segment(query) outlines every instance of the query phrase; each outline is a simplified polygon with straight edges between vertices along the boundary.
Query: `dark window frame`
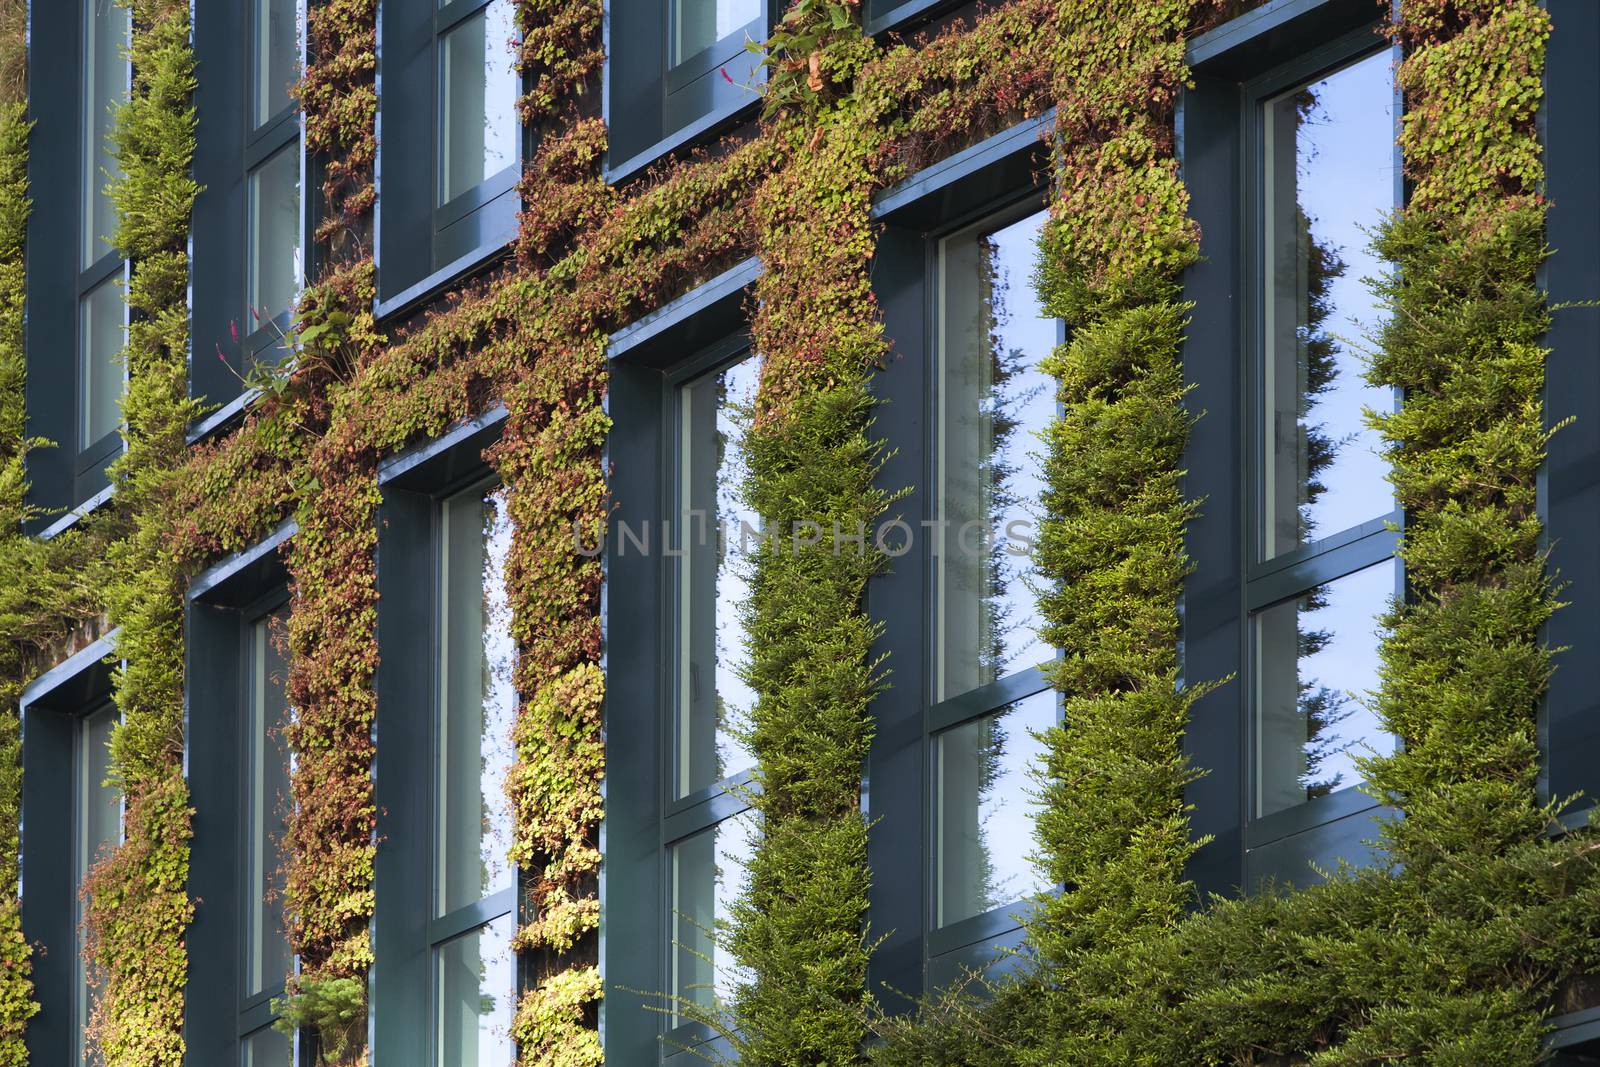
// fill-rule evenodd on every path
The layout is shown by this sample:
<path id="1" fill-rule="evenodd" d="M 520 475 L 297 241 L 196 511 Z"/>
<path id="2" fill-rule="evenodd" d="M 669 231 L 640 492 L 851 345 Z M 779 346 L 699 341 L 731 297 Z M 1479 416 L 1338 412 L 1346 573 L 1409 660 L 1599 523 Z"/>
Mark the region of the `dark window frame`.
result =
<path id="1" fill-rule="evenodd" d="M 440 945 L 508 914 L 519 927 L 528 920 L 524 878 L 519 870 L 514 887 L 436 918 L 434 878 L 416 876 L 417 870 L 434 870 L 437 757 L 439 526 L 442 503 L 449 498 L 492 482 L 493 474 L 482 452 L 500 438 L 506 412 L 499 406 L 488 414 L 464 421 L 440 437 L 400 453 L 380 465 L 379 481 L 383 494 L 378 559 L 380 661 L 377 680 L 378 708 L 375 729 L 381 755 L 375 773 L 375 799 L 379 813 L 372 930 L 375 962 L 371 974 L 371 1037 L 374 1057 L 412 1059 L 417 1048 L 432 1048 L 435 951 Z M 514 999 L 527 988 L 526 960 L 516 959 Z"/>
<path id="2" fill-rule="evenodd" d="M 937 740 L 941 733 L 995 714 L 1009 704 L 1051 690 L 1041 669 L 1050 658 L 935 704 L 932 691 L 937 654 L 934 614 L 938 573 L 928 544 L 893 561 L 868 589 L 868 614 L 887 625 L 873 653 L 889 655 L 894 672 L 893 684 L 873 702 L 878 727 L 871 756 L 865 809 L 876 822 L 868 843 L 874 878 L 869 923 L 888 934 L 871 964 L 870 982 L 914 996 L 947 985 L 973 969 L 997 974 L 1014 964 L 1003 953 L 1020 945 L 1028 898 L 1006 902 L 978 915 L 937 926 Z M 878 216 L 886 222 L 874 268 L 874 283 L 896 351 L 887 371 L 877 375 L 872 385 L 881 402 L 875 413 L 875 431 L 892 451 L 877 484 L 887 492 L 914 486 L 895 512 L 921 521 L 935 520 L 939 293 L 941 242 L 952 235 L 985 223 L 1003 228 L 1048 207 L 1047 191 L 1038 181 L 1042 152 L 1037 132 L 1044 118 L 1006 129 L 880 194 Z M 908 854 L 905 834 L 916 819 L 916 855 Z M 921 618 L 921 627 L 892 625 L 908 617 Z M 1065 324 L 1058 323 L 1057 344 L 1065 340 Z"/>
<path id="3" fill-rule="evenodd" d="M 606 164 L 606 178 L 615 184 L 628 180 L 657 160 L 754 115 L 765 73 L 760 56 L 745 49 L 744 40 L 763 41 L 779 16 L 772 0 L 762 0 L 762 15 L 677 64 L 670 63 L 670 0 L 607 0 L 606 59 L 602 100 L 603 114 L 612 136 Z"/>
<path id="4" fill-rule="evenodd" d="M 231 77 L 201 77 L 195 96 L 198 126 L 194 171 L 202 190 L 195 205 L 191 279 L 193 332 L 190 395 L 214 404 L 235 400 L 247 391 L 245 380 L 257 362 L 279 363 L 285 356 L 281 342 L 291 323 L 293 309 L 286 307 L 261 320 L 249 305 L 249 280 L 253 255 L 250 204 L 251 177 L 269 160 L 287 150 L 299 155 L 301 288 L 310 274 L 310 222 L 309 168 L 303 152 L 303 116 L 293 100 L 260 125 L 254 123 L 254 89 L 257 59 L 254 36 L 254 1 L 243 0 L 235 4 L 204 7 L 195 12 L 194 47 L 204 70 L 231 72 Z M 297 4 L 297 32 L 303 64 L 305 52 L 304 0 Z"/>
<path id="5" fill-rule="evenodd" d="M 42 1010 L 28 1025 L 25 1040 L 31 1062 L 73 1063 L 78 1045 L 77 896 L 79 877 L 77 850 L 80 741 L 81 725 L 90 716 L 111 705 L 111 663 L 117 636 L 115 631 L 90 644 L 26 686 L 19 705 L 24 740 L 21 849 L 23 934 L 30 944 L 43 947 L 33 958 L 34 998 Z"/>
<path id="6" fill-rule="evenodd" d="M 246 1040 L 275 1022 L 271 1001 L 284 992 L 282 981 L 252 995 L 245 993 L 248 877 L 249 763 L 251 757 L 250 688 L 253 677 L 252 640 L 254 625 L 289 604 L 288 575 L 282 552 L 297 530 L 292 520 L 252 547 L 218 561 L 192 581 L 186 596 L 186 768 L 196 814 L 190 866 L 190 894 L 201 902 L 189 932 L 190 966 L 186 989 L 185 1037 L 190 1049 L 209 1062 L 240 1062 Z M 313 1059 L 312 1034 L 302 1033 L 291 1046 L 300 1063 Z"/>
<path id="7" fill-rule="evenodd" d="M 449 32 L 497 0 L 454 0 L 440 8 L 431 0 L 397 0 L 386 8 L 380 27 L 379 83 L 385 88 L 379 99 L 378 203 L 376 209 L 379 318 L 385 318 L 417 304 L 454 278 L 476 271 L 504 254 L 516 237 L 521 202 L 518 186 L 532 141 L 521 121 L 516 122 L 514 163 L 443 204 L 438 203 L 442 117 L 439 113 L 440 43 Z M 519 75 L 518 94 L 526 88 Z"/>
<path id="8" fill-rule="evenodd" d="M 80 448 L 79 433 L 86 382 L 82 380 L 84 306 L 88 295 L 102 284 L 116 285 L 119 274 L 126 283 L 128 264 L 118 250 L 109 248 L 86 268 L 81 263 L 84 220 L 83 155 L 89 134 L 84 130 L 84 28 L 82 0 L 74 0 L 33 9 L 29 29 L 29 55 L 43 58 L 30 64 L 29 118 L 33 121 L 28 162 L 32 203 L 25 254 L 27 279 L 26 352 L 27 435 L 53 442 L 28 454 L 29 502 L 51 513 L 77 507 L 108 487 L 107 467 L 123 447 L 120 413 L 117 428 Z M 31 532 L 43 530 L 52 519 L 46 514 L 28 525 Z M 125 299 L 119 294 L 125 331 L 127 322 Z"/>
<path id="9" fill-rule="evenodd" d="M 1255 390 L 1263 350 L 1257 322 L 1260 300 L 1258 105 L 1262 98 L 1384 48 L 1371 8 L 1358 0 L 1303 0 L 1242 15 L 1193 40 L 1188 50 L 1196 85 L 1182 96 L 1178 119 L 1180 161 L 1202 237 L 1201 261 L 1185 272 L 1183 298 L 1194 307 L 1184 349 L 1188 409 L 1199 415 L 1184 460 L 1187 496 L 1206 502 L 1188 532 L 1186 546 L 1196 569 L 1186 581 L 1182 609 L 1182 668 L 1185 685 L 1232 678 L 1195 704 L 1184 749 L 1202 776 L 1185 790 L 1195 834 L 1214 838 L 1191 860 L 1189 874 L 1203 892 L 1247 893 L 1265 881 L 1305 883 L 1316 878 L 1313 866 L 1370 862 L 1374 820 L 1387 817 L 1387 809 L 1352 786 L 1262 818 L 1254 818 L 1254 676 L 1250 635 L 1252 612 L 1393 556 L 1396 534 L 1383 528 L 1397 513 L 1345 530 L 1264 563 L 1256 563 L 1256 421 L 1261 409 Z"/>
<path id="10" fill-rule="evenodd" d="M 678 799 L 672 772 L 673 716 L 678 642 L 671 623 L 676 609 L 673 559 L 660 553 L 661 523 L 673 515 L 678 450 L 670 445 L 677 422 L 677 385 L 737 359 L 751 349 L 743 309 L 760 269 L 748 259 L 613 335 L 608 351 L 611 373 L 607 404 L 614 423 L 606 458 L 615 509 L 609 521 L 602 561 L 606 572 L 604 619 L 606 662 L 634 666 L 607 673 L 606 725 L 608 742 L 607 809 L 602 835 L 601 902 L 606 924 L 600 963 L 607 993 L 598 1010 L 609 1062 L 698 1064 L 701 1052 L 729 1054 L 726 1045 L 697 1023 L 669 1027 L 665 996 L 670 993 L 670 854 L 667 847 L 739 813 L 748 806 L 739 792 L 750 776 L 740 773 Z M 649 521 L 651 552 L 621 547 L 620 524 L 626 522 L 636 534 Z"/>

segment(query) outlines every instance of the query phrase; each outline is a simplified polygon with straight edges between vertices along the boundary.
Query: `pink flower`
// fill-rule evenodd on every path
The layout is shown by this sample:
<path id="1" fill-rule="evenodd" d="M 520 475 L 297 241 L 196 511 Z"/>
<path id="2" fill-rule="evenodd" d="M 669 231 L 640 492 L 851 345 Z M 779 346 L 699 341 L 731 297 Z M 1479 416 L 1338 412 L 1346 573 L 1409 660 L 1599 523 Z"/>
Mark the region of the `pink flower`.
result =
<path id="1" fill-rule="evenodd" d="M 735 84 L 733 80 L 727 71 L 725 66 L 719 67 L 719 71 L 726 82 L 731 85 Z"/>

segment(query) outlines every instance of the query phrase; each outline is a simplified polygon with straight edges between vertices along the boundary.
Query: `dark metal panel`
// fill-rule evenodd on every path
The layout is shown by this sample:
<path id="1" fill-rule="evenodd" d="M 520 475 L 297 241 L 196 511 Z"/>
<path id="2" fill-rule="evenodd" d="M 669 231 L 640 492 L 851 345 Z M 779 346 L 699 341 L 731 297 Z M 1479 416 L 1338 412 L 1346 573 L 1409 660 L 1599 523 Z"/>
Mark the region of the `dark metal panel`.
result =
<path id="1" fill-rule="evenodd" d="M 24 710 L 22 817 L 22 889 L 21 918 L 24 937 L 36 948 L 32 959 L 34 996 L 41 1010 L 27 1025 L 26 1042 L 31 1064 L 68 1064 L 73 1055 L 75 965 L 73 853 L 73 719 L 35 705 Z"/>
<path id="2" fill-rule="evenodd" d="M 384 5 L 380 20 L 379 69 L 378 164 L 377 249 L 379 300 L 391 298 L 432 271 L 432 220 L 435 154 L 434 3 L 430 0 L 395 0 Z"/>
<path id="3" fill-rule="evenodd" d="M 1385 809 L 1376 809 L 1351 815 L 1300 834 L 1293 835 L 1247 851 L 1245 859 L 1245 889 L 1253 892 L 1265 882 L 1280 887 L 1287 885 L 1303 887 L 1324 880 L 1321 871 L 1335 870 L 1342 861 L 1357 866 L 1372 865 L 1378 858 L 1370 844 L 1378 835 L 1378 821 Z"/>
<path id="4" fill-rule="evenodd" d="M 388 489 L 381 509 L 382 533 L 378 550 L 378 637 L 382 654 L 377 677 L 375 796 L 378 813 L 378 843 L 375 863 L 374 964 L 370 973 L 371 1030 L 374 1062 L 413 1062 L 428 1040 L 431 971 L 429 947 L 432 768 L 430 764 L 433 660 L 437 646 L 433 629 L 433 500 L 427 496 Z"/>
<path id="5" fill-rule="evenodd" d="M 1566 585 L 1561 597 L 1570 603 L 1550 621 L 1545 633 L 1550 645 L 1572 649 L 1558 655 L 1546 703 L 1547 717 L 1543 732 L 1549 796 L 1568 796 L 1581 791 L 1592 801 L 1600 792 L 1600 710 L 1600 656 L 1593 654 L 1597 614 L 1600 610 L 1600 556 L 1593 543 L 1600 530 L 1600 309 L 1585 307 L 1557 311 L 1547 339 L 1546 424 L 1575 419 L 1551 440 L 1542 489 L 1552 569 Z M 1548 45 L 1543 120 L 1550 210 L 1547 228 L 1554 251 L 1543 272 L 1551 302 L 1590 301 L 1600 296 L 1600 98 L 1600 6 L 1589 0 L 1549 0 L 1548 7 L 1555 28 Z"/>
<path id="6" fill-rule="evenodd" d="M 222 1064 L 238 1060 L 237 1018 L 240 998 L 239 923 L 244 891 L 240 862 L 241 780 L 240 696 L 243 670 L 239 612 L 198 602 L 190 605 L 186 647 L 187 767 L 193 812 L 189 891 L 197 906 L 186 937 L 189 948 L 189 972 L 185 995 L 185 1032 L 189 1063 Z"/>
<path id="7" fill-rule="evenodd" d="M 256 329 L 246 318 L 246 217 L 243 148 L 247 110 L 245 74 L 250 28 L 247 21 L 248 4 L 198 4 L 193 21 L 194 44 L 200 75 L 194 98 L 197 122 L 194 176 L 201 189 L 194 206 L 192 222 L 192 328 L 190 394 L 214 404 L 224 402 L 242 392 L 246 363 L 243 340 Z"/>
<path id="8" fill-rule="evenodd" d="M 667 702 L 666 663 L 667 609 L 659 560 L 639 553 L 607 552 L 608 609 L 605 617 L 607 652 L 605 719 L 607 747 L 602 903 L 601 967 L 607 993 L 601 1007 L 603 1035 L 608 1063 L 648 1064 L 658 1062 L 661 1016 L 648 1009 L 659 1006 L 666 982 L 666 890 L 664 885 L 661 828 L 663 745 Z M 659 522 L 664 510 L 665 459 L 663 446 L 666 381 L 660 372 L 624 360 L 613 364 L 608 406 L 615 425 L 610 440 L 610 485 L 616 505 L 609 544 L 617 544 L 617 523 Z"/>
<path id="9" fill-rule="evenodd" d="M 1296 53 L 1307 51 L 1352 30 L 1358 29 L 1375 19 L 1373 0 L 1271 0 L 1197 37 L 1189 43 L 1187 58 L 1191 67 L 1207 76 L 1244 81 L 1267 71 Z"/>
<path id="10" fill-rule="evenodd" d="M 932 229 L 991 204 L 999 194 L 1036 185 L 1048 159 L 1046 140 L 1054 127 L 1054 110 L 1011 127 L 926 168 L 878 195 L 871 210 L 876 219 L 911 228 Z"/>
<path id="11" fill-rule="evenodd" d="M 751 257 L 656 310 L 650 312 L 612 336 L 607 354 L 611 360 L 626 359 L 629 363 L 660 368 L 682 360 L 685 354 L 701 350 L 742 329 L 744 322 L 744 305 L 761 269 L 759 261 Z"/>
<path id="12" fill-rule="evenodd" d="M 892 674 L 888 688 L 871 703 L 876 729 L 869 755 L 863 807 L 873 823 L 869 832 L 868 859 L 873 881 L 868 918 L 873 935 L 885 938 L 869 964 L 869 988 L 888 986 L 915 998 L 924 991 L 924 932 L 931 922 L 928 895 L 928 796 L 924 713 L 928 702 L 927 559 L 924 551 L 912 551 L 892 561 L 884 573 L 869 582 L 866 605 L 869 617 L 886 625 L 873 647 L 873 657 L 886 656 Z M 893 446 L 875 483 L 888 493 L 912 487 L 911 493 L 896 504 L 894 514 L 914 527 L 928 512 L 929 331 L 927 321 L 928 243 L 922 231 L 890 227 L 881 235 L 872 280 L 893 346 L 889 363 L 872 381 L 876 399 L 874 435 Z"/>
<path id="13" fill-rule="evenodd" d="M 93 492 L 75 494 L 76 426 L 75 420 L 77 307 L 78 187 L 79 14 L 82 4 L 57 2 L 31 4 L 29 114 L 34 123 L 30 133 L 28 165 L 32 206 L 28 222 L 26 254 L 26 431 L 29 436 L 46 438 L 55 444 L 32 451 L 27 458 L 30 503 L 46 509 L 68 508 Z M 44 517 L 30 525 L 36 531 L 51 521 Z"/>
<path id="14" fill-rule="evenodd" d="M 1184 177 L 1192 193 L 1191 213 L 1201 228 L 1201 260 L 1185 275 L 1184 298 L 1193 305 L 1184 354 L 1189 409 L 1198 415 L 1185 458 L 1187 496 L 1204 501 L 1199 516 L 1190 526 L 1185 546 L 1195 569 L 1185 585 L 1181 636 L 1183 681 L 1191 686 L 1233 678 L 1195 704 L 1184 750 L 1202 777 L 1186 790 L 1195 834 L 1214 837 L 1191 861 L 1189 873 L 1203 892 L 1230 892 L 1242 883 L 1242 830 L 1245 790 L 1242 630 L 1243 507 L 1238 482 L 1242 462 L 1239 427 L 1243 414 L 1240 314 L 1236 292 L 1241 250 L 1239 187 L 1238 85 L 1201 76 L 1182 103 L 1181 154 Z"/>

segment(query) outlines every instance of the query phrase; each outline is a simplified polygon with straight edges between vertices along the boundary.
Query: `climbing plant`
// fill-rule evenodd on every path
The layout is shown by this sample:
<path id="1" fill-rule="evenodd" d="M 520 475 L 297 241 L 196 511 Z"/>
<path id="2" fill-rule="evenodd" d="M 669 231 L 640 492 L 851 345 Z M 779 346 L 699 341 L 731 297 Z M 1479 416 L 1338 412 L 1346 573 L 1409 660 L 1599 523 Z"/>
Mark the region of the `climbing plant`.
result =
<path id="1" fill-rule="evenodd" d="M 126 451 L 113 468 L 114 502 L 48 543 L 24 536 L 20 254 L 27 208 L 18 2 L 0 9 L 0 485 L 0 693 L 9 708 L 60 637 L 106 613 L 120 629 L 114 771 L 128 798 L 124 840 L 89 880 L 91 946 L 101 977 L 92 1026 L 109 1065 L 180 1062 L 187 921 L 189 803 L 182 772 L 182 595 L 189 574 L 293 517 L 288 741 L 295 754 L 285 876 L 286 922 L 300 965 L 280 1006 L 287 1022 L 313 1032 L 323 1064 L 363 1064 L 379 820 L 373 799 L 379 461 L 502 402 L 506 429 L 484 458 L 506 484 L 514 534 L 506 571 L 519 701 L 507 798 L 529 918 L 515 940 L 529 976 L 512 1025 L 525 1064 L 599 1065 L 599 840 L 605 767 L 600 564 L 570 551 L 570 530 L 606 521 L 606 340 L 614 330 L 751 254 L 764 264 L 751 313 L 762 378 L 749 425 L 747 499 L 769 524 L 867 525 L 893 509 L 874 437 L 872 377 L 889 350 L 870 285 L 873 194 L 982 136 L 1055 107 L 1051 219 L 1041 247 L 1039 290 L 1073 338 L 1048 360 L 1065 414 L 1046 436 L 1048 517 L 1038 551 L 1047 639 L 1066 653 L 1049 671 L 1068 713 L 1047 739 L 1039 849 L 1062 894 L 1043 901 L 1028 931 L 1032 965 L 981 1002 L 954 996 L 900 1021 L 877 1015 L 867 981 L 868 827 L 859 806 L 873 695 L 889 680 L 863 600 L 877 557 L 764 544 L 748 605 L 759 834 L 747 889 L 722 932 L 748 978 L 704 1016 L 750 1064 L 985 1063 L 1535 1062 L 1544 1014 L 1565 978 L 1590 970 L 1600 906 L 1586 834 L 1546 835 L 1557 807 L 1538 801 L 1533 716 L 1553 659 L 1537 634 L 1557 601 L 1540 549 L 1534 482 L 1543 453 L 1540 159 L 1534 122 L 1548 19 L 1531 0 L 1416 0 L 1397 23 L 1412 200 L 1377 236 L 1393 272 L 1378 288 L 1390 311 L 1372 381 L 1405 390 L 1405 409 L 1379 418 L 1409 519 L 1402 550 L 1415 595 L 1389 616 L 1378 710 L 1405 748 L 1363 768 L 1374 789 L 1406 812 L 1383 831 L 1391 867 L 1342 872 L 1310 890 L 1195 906 L 1184 865 L 1199 847 L 1187 824 L 1182 729 L 1205 685 L 1181 685 L 1177 647 L 1185 525 L 1201 505 L 1184 496 L 1183 270 L 1200 254 L 1173 143 L 1186 35 L 1240 6 L 1220 0 L 1014 0 L 909 41 L 868 38 L 855 0 L 795 0 L 768 41 L 762 122 L 728 135 L 716 156 L 683 153 L 620 189 L 606 180 L 598 101 L 603 39 L 600 1 L 518 0 L 521 117 L 533 135 L 517 240 L 483 275 L 401 322 L 374 321 L 377 0 L 324 0 L 308 10 L 309 64 L 299 87 L 307 150 L 323 163 L 315 277 L 300 301 L 287 355 L 234 430 L 188 448 L 186 278 L 195 74 L 186 1 L 132 0 L 134 89 L 117 122 L 119 245 L 131 260 Z M 0 903 L 0 1063 L 19 1063 L 31 1002 L 27 953 L 10 893 Z M 0 718 L 0 877 L 17 877 L 17 721 Z"/>

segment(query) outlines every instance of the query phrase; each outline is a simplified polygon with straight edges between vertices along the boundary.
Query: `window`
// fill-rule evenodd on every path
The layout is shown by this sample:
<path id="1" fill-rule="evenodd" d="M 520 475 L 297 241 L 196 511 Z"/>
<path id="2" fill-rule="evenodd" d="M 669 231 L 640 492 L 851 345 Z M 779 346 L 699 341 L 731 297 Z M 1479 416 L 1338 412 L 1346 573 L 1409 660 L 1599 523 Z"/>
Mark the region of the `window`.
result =
<path id="1" fill-rule="evenodd" d="M 116 434 L 121 422 L 120 400 L 125 386 L 121 354 L 125 337 L 125 304 L 119 275 L 103 281 L 83 298 L 78 338 L 80 398 L 78 449 L 85 453 Z"/>
<path id="2" fill-rule="evenodd" d="M 1363 412 L 1392 410 L 1392 392 L 1365 385 L 1361 334 L 1376 325 L 1378 311 L 1363 281 L 1384 269 L 1368 249 L 1368 233 L 1395 204 L 1394 99 L 1390 54 L 1380 50 L 1309 78 L 1293 73 L 1289 85 L 1267 83 L 1256 97 L 1260 160 L 1258 356 L 1253 388 L 1258 415 L 1253 436 L 1250 538 L 1253 545 L 1246 586 L 1253 668 L 1253 816 L 1269 817 L 1357 784 L 1356 756 L 1388 754 L 1395 745 L 1362 700 L 1377 684 L 1378 620 L 1397 591 L 1398 567 L 1384 522 L 1398 519 L 1379 440 Z"/>
<path id="3" fill-rule="evenodd" d="M 247 623 L 244 761 L 241 839 L 245 847 L 241 960 L 243 970 L 239 1016 L 241 1067 L 286 1067 L 292 1063 L 290 1038 L 268 1025 L 251 1028 L 264 1008 L 271 1015 L 271 997 L 281 995 L 294 959 L 284 927 L 283 840 L 290 800 L 290 759 L 284 733 L 290 714 L 285 691 L 288 665 L 281 650 L 289 609 L 285 604 Z"/>
<path id="4" fill-rule="evenodd" d="M 251 81 L 245 142 L 247 167 L 246 248 L 247 260 L 244 305 L 240 310 L 241 334 L 269 333 L 246 343 L 253 355 L 275 340 L 286 322 L 301 283 L 301 168 L 298 125 L 292 92 L 300 74 L 301 54 L 298 0 L 253 0 L 249 31 Z"/>
<path id="5" fill-rule="evenodd" d="M 189 896 L 199 902 L 186 938 L 189 948 L 186 1043 L 194 1061 L 239 1067 L 290 1067 L 294 1038 L 275 1031 L 273 1003 L 296 968 L 285 919 L 286 834 L 293 803 L 287 730 L 294 718 L 286 693 L 289 670 L 285 644 L 290 610 L 283 547 L 295 528 L 288 522 L 263 541 L 213 564 L 188 584 L 185 638 L 187 776 L 195 815 L 195 836 L 191 844 Z"/>
<path id="6" fill-rule="evenodd" d="M 260 128 L 293 106 L 292 90 L 300 75 L 300 42 L 298 0 L 252 0 L 251 48 L 251 111 L 254 127 Z"/>
<path id="7" fill-rule="evenodd" d="M 109 744 L 118 719 L 116 709 L 104 704 L 78 721 L 74 780 L 76 792 L 74 813 L 75 885 L 82 887 L 94 864 L 120 843 L 122 824 L 122 797 L 119 787 L 110 781 L 112 772 Z M 97 979 L 90 964 L 83 957 L 84 945 L 81 932 L 84 912 L 83 902 L 80 897 L 75 923 L 80 932 L 75 955 L 78 974 L 75 1001 L 75 1064 L 98 1062 L 99 1057 L 89 1046 L 86 1037 Z"/>
<path id="8" fill-rule="evenodd" d="M 753 32 L 759 25 L 761 14 L 760 0 L 673 0 L 670 4 L 669 67 L 676 68 L 732 38 L 741 38 L 746 31 Z"/>
<path id="9" fill-rule="evenodd" d="M 617 0 L 609 5 L 612 27 L 607 68 L 607 118 L 611 136 L 610 173 L 614 180 L 635 172 L 662 154 L 730 120 L 759 99 L 759 57 L 745 46 L 765 39 L 771 5 L 765 0 Z"/>
<path id="10" fill-rule="evenodd" d="M 929 542 L 933 580 L 932 704 L 928 713 L 933 765 L 934 929 L 941 929 L 983 916 L 1047 889 L 1028 857 L 1033 849 L 1029 771 L 1043 751 L 1036 735 L 1057 721 L 1057 701 L 1038 668 L 1054 654 L 1039 638 L 1029 553 L 1044 485 L 1038 436 L 1056 417 L 1055 384 L 1038 366 L 1060 340 L 1060 322 L 1043 314 L 1031 282 L 1045 211 L 1013 212 L 956 231 L 936 241 L 932 459 L 934 471 Z"/>
<path id="11" fill-rule="evenodd" d="M 230 5 L 214 5 L 195 10 L 194 44 L 201 67 L 215 76 L 202 78 L 195 97 L 198 121 L 195 175 L 202 188 L 195 205 L 192 272 L 194 336 L 191 393 L 222 404 L 239 396 L 255 364 L 276 362 L 286 354 L 283 339 L 306 274 L 303 233 L 308 229 L 302 195 L 306 182 L 301 150 L 300 119 L 293 93 L 303 65 L 303 0 L 250 0 Z"/>
<path id="12" fill-rule="evenodd" d="M 503 575 L 512 532 L 501 489 L 481 486 L 443 500 L 439 524 L 438 655 L 434 747 L 433 945 L 434 1063 L 440 1067 L 477 1064 L 490 1067 L 515 1059 L 509 1031 L 516 996 L 515 958 L 512 952 L 516 874 L 507 857 L 512 837 L 511 812 L 504 786 L 513 758 L 511 734 L 516 708 L 513 674 L 515 658 Z"/>
<path id="13" fill-rule="evenodd" d="M 667 811 L 676 816 L 663 834 L 668 872 L 666 930 L 667 988 L 673 995 L 669 1022 L 674 1028 L 687 1022 L 682 1009 L 689 1003 L 708 1008 L 731 993 L 736 970 L 713 934 L 739 891 L 757 829 L 754 814 L 729 787 L 746 779 L 755 761 L 741 735 L 756 696 L 741 677 L 746 658 L 741 613 L 748 599 L 748 546 L 759 536 L 760 523 L 741 501 L 744 468 L 737 411 L 754 400 L 760 360 L 744 351 L 735 360 L 682 380 L 675 388 L 675 506 L 669 525 L 679 553 L 668 561 L 675 573 L 675 682 L 672 703 L 672 769 L 664 778 L 671 790 Z M 677 1044 L 694 1037 L 680 1033 Z"/>
<path id="14" fill-rule="evenodd" d="M 296 144 L 279 150 L 248 177 L 249 255 L 245 322 L 279 321 L 293 305 L 300 283 L 300 161 Z"/>
<path id="15" fill-rule="evenodd" d="M 380 146 L 379 259 L 381 296 L 387 313 L 505 247 L 515 236 L 523 133 L 516 106 L 521 90 L 515 45 L 519 35 L 513 0 L 398 0 L 385 13 L 380 54 L 382 140 Z"/>
<path id="16" fill-rule="evenodd" d="M 122 288 L 125 267 L 113 244 L 119 220 L 109 187 L 121 176 L 112 139 L 117 109 L 128 93 L 130 72 L 126 54 L 131 21 L 128 9 L 109 0 L 82 0 L 83 20 L 80 210 L 79 323 L 77 338 L 77 460 L 75 474 L 81 479 L 106 463 L 120 449 L 121 400 L 124 390 L 123 358 L 125 305 Z"/>
<path id="17" fill-rule="evenodd" d="M 287 621 L 287 605 L 253 620 L 248 627 L 245 763 L 243 804 L 246 882 L 244 892 L 243 996 L 247 1002 L 280 989 L 294 962 L 283 923 L 282 843 L 289 805 L 290 761 L 284 734 L 289 714 L 285 691 L 287 665 L 280 647 Z"/>
<path id="18" fill-rule="evenodd" d="M 117 227 L 116 208 L 108 189 L 121 175 L 112 140 L 117 108 L 129 90 L 129 69 L 126 56 L 130 16 L 127 8 L 110 0 L 81 0 L 84 14 L 81 166 L 82 224 L 80 228 L 81 268 L 87 270 L 115 250 L 112 243 Z"/>
<path id="19" fill-rule="evenodd" d="M 515 58 L 508 45 L 515 35 L 514 11 L 508 0 L 497 0 L 465 17 L 441 36 L 438 50 L 439 96 L 438 204 L 442 207 L 517 163 L 517 129 L 515 106 L 518 88 Z"/>

